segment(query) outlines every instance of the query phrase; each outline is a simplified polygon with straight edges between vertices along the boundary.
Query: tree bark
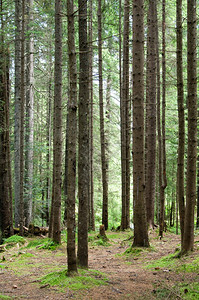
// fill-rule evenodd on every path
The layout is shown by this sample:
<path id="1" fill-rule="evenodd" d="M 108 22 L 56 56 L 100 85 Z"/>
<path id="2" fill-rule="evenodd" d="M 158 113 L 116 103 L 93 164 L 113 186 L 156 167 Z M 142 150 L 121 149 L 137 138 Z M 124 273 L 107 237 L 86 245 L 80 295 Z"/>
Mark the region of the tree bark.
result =
<path id="1" fill-rule="evenodd" d="M 62 171 L 62 25 L 61 4 L 62 0 L 56 0 L 55 3 L 55 68 L 54 79 L 55 83 L 54 96 L 54 133 L 53 140 L 54 162 L 54 181 L 53 179 L 54 204 L 52 208 L 53 210 L 53 241 L 61 244 L 61 193 Z"/>
<path id="2" fill-rule="evenodd" d="M 88 49 L 87 26 L 87 2 L 83 0 L 78 0 L 79 16 L 79 49 L 80 53 L 79 58 L 80 62 L 79 83 L 79 118 L 78 157 L 78 190 L 79 202 L 78 225 L 78 251 L 77 256 L 79 266 L 87 268 L 88 266 L 88 196 L 89 174 L 89 151 L 88 147 L 89 141 L 89 129 L 88 124 L 89 106 L 89 66 L 88 62 L 89 56 Z"/>
<path id="3" fill-rule="evenodd" d="M 155 30 L 156 22 L 156 11 L 155 9 L 156 5 L 156 1 L 149 0 L 148 19 L 148 23 L 147 46 L 147 59 L 146 92 L 146 189 L 145 193 L 146 197 L 147 215 L 147 222 L 150 228 L 154 228 L 154 204 L 155 200 L 156 170 L 156 28 Z"/>
<path id="4" fill-rule="evenodd" d="M 108 228 L 108 179 L 107 174 L 108 170 L 106 154 L 105 147 L 105 140 L 104 119 L 104 115 L 103 94 L 103 85 L 102 64 L 102 33 L 101 14 L 102 16 L 101 9 L 101 0 L 99 0 L 98 3 L 98 48 L 99 70 L 99 92 L 100 124 L 100 135 L 101 151 L 101 155 L 102 177 L 103 194 L 102 215 L 102 223 L 105 227 L 105 230 L 109 229 Z"/>
<path id="5" fill-rule="evenodd" d="M 146 216 L 146 205 L 144 195 L 145 184 L 144 181 L 144 73 L 143 75 L 144 69 L 144 13 L 143 0 L 139 0 L 137 1 L 133 1 L 133 188 L 134 210 L 134 237 L 133 246 L 139 246 L 148 247 L 149 245 Z"/>
<path id="6" fill-rule="evenodd" d="M 178 157 L 177 180 L 177 201 L 179 205 L 180 222 L 181 234 L 181 243 L 183 243 L 184 227 L 185 210 L 184 193 L 184 170 L 185 138 L 185 132 L 184 109 L 184 101 L 183 78 L 183 71 L 182 48 L 182 39 L 183 41 L 182 32 L 182 0 L 177 0 L 176 9 L 177 31 L 177 49 L 176 54 L 177 52 L 177 82 L 178 104 Z"/>
<path id="7" fill-rule="evenodd" d="M 77 72 L 76 63 L 75 40 L 74 12 L 74 8 L 73 0 L 68 0 L 67 3 L 68 27 L 68 44 L 69 66 L 69 89 L 68 112 L 68 150 L 67 159 L 68 157 L 67 168 L 68 173 L 67 180 L 67 243 L 68 265 L 68 273 L 77 272 L 76 256 L 75 239 L 76 230 L 75 209 L 76 183 L 76 151 L 77 129 L 77 118 L 76 114 L 77 110 Z"/>
<path id="8" fill-rule="evenodd" d="M 89 2 L 89 17 L 90 15 L 89 22 L 89 83 L 90 87 L 89 89 L 90 93 L 89 118 L 89 169 L 90 178 L 89 191 L 89 221 L 89 228 L 94 231 L 95 231 L 95 224 L 94 203 L 94 192 L 93 171 L 93 153 L 94 149 L 93 142 L 93 47 L 92 43 L 93 39 L 93 1 L 91 0 Z"/>
<path id="9" fill-rule="evenodd" d="M 25 220 L 25 226 L 28 227 L 32 220 L 32 208 L 33 196 L 32 192 L 33 186 L 33 150 L 34 128 L 34 59 L 33 55 L 34 49 L 34 44 L 33 37 L 31 32 L 32 28 L 31 24 L 33 21 L 33 16 L 32 12 L 33 6 L 33 0 L 28 0 L 26 4 L 26 12 L 28 20 L 26 32 L 30 32 L 27 38 L 26 43 L 26 58 L 27 56 L 26 63 L 26 121 L 25 144 L 25 200 L 25 204 L 24 202 L 25 208 L 24 212 Z"/>
<path id="10" fill-rule="evenodd" d="M 196 33 L 196 27 L 197 23 L 196 14 L 196 0 L 188 0 L 187 3 L 187 77 L 187 88 L 188 94 L 187 98 L 188 112 L 188 138 L 187 161 L 187 172 L 186 199 L 186 208 L 185 215 L 184 234 L 182 248 L 182 254 L 194 249 L 194 212 L 196 200 L 196 173 L 197 151 L 197 79 L 196 68 L 197 64 L 196 53 L 196 40 L 197 42 Z"/>
<path id="11" fill-rule="evenodd" d="M 121 107 L 121 157 L 122 179 L 122 210 L 121 229 L 123 230 L 129 228 L 130 224 L 129 216 L 130 202 L 130 126 L 129 117 L 130 111 L 129 88 L 129 0 L 126 0 L 124 6 L 124 19 L 123 42 L 123 70 L 122 74 Z"/>

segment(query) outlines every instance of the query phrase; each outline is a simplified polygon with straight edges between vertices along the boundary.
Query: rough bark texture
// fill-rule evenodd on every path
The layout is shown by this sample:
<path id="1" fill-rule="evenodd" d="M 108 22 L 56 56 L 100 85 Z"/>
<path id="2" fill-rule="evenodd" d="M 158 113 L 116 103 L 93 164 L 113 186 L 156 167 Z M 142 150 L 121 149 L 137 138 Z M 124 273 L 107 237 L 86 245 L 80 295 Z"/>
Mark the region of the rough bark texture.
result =
<path id="1" fill-rule="evenodd" d="M 25 96 L 25 0 L 22 0 L 22 20 L 21 41 L 21 88 L 20 93 L 21 91 L 21 101 L 20 106 L 21 110 L 20 121 L 20 203 L 19 205 L 20 209 L 19 214 L 20 218 L 19 222 L 20 226 L 19 235 L 23 235 L 24 228 L 23 230 L 24 222 L 24 116 Z"/>
<path id="2" fill-rule="evenodd" d="M 21 105 L 20 107 L 21 99 L 21 2 L 20 0 L 16 0 L 15 3 L 15 28 L 16 26 L 15 33 L 15 117 L 14 140 L 14 145 L 15 151 L 14 160 L 15 164 L 14 169 L 14 188 L 15 210 L 15 226 L 18 227 L 20 222 L 20 149 L 21 151 L 20 142 L 20 131 L 21 123 L 20 125 L 21 109 Z"/>
<path id="3" fill-rule="evenodd" d="M 182 0 L 177 0 L 176 7 L 177 32 L 177 52 L 176 50 L 177 56 L 177 82 L 178 104 L 178 142 L 178 157 L 177 180 L 177 200 L 179 207 L 180 220 L 181 236 L 181 243 L 183 243 L 184 227 L 185 208 L 184 197 L 184 170 L 185 136 L 185 132 L 184 109 L 184 101 L 183 78 L 183 72 L 182 49 Z"/>
<path id="4" fill-rule="evenodd" d="M 12 235 L 13 231 L 12 216 L 12 196 L 10 188 L 10 172 L 11 174 L 10 165 L 10 149 L 9 142 L 10 144 L 9 133 L 9 58 L 7 49 L 5 48 L 4 37 L 4 31 L 3 8 L 2 1 L 0 2 L 1 20 L 0 48 L 0 103 L 0 244 L 2 241 L 2 237 L 8 236 Z"/>
<path id="5" fill-rule="evenodd" d="M 188 112 L 188 139 L 187 162 L 187 171 L 186 202 L 185 220 L 184 229 L 184 235 L 183 239 L 182 252 L 186 252 L 193 249 L 194 243 L 194 212 L 196 200 L 196 173 L 197 151 L 197 79 L 196 68 L 197 64 L 196 53 L 196 27 L 197 23 L 196 14 L 196 0 L 188 0 L 187 3 L 187 77 L 187 88 L 188 94 L 187 98 Z"/>
<path id="6" fill-rule="evenodd" d="M 25 204 L 24 202 L 25 208 L 24 212 L 25 220 L 25 225 L 27 228 L 32 221 L 32 207 L 33 197 L 32 193 L 33 183 L 33 145 L 34 123 L 34 62 L 33 57 L 34 47 L 34 43 L 32 34 L 29 34 L 26 41 L 26 58 L 27 56 L 26 63 L 26 121 L 25 144 L 25 186 Z M 30 25 L 33 20 L 33 16 L 32 12 L 33 6 L 33 0 L 28 0 L 26 4 L 26 12 L 28 20 L 27 28 L 27 32 L 31 32 L 31 25 Z"/>
<path id="7" fill-rule="evenodd" d="M 89 105 L 89 156 L 89 172 L 90 176 L 89 193 L 89 228 L 94 231 L 95 231 L 95 224 L 94 203 L 94 192 L 93 171 L 93 150 L 94 152 L 93 143 L 93 47 L 92 43 L 93 39 L 93 1 L 91 0 L 89 2 L 89 17 L 90 15 L 89 22 Z"/>
<path id="8" fill-rule="evenodd" d="M 129 228 L 130 224 L 129 216 L 130 202 L 130 126 L 129 119 L 130 111 L 129 88 L 129 0 L 126 0 L 124 6 L 124 19 L 123 42 L 123 70 L 122 74 L 121 107 L 121 157 L 122 179 L 122 210 L 121 229 L 123 230 Z"/>
<path id="9" fill-rule="evenodd" d="M 78 143 L 79 147 L 78 152 L 78 189 L 79 203 L 78 226 L 78 264 L 82 267 L 88 267 L 88 196 L 89 174 L 89 151 L 88 147 L 89 141 L 89 130 L 88 126 L 89 104 L 89 71 L 88 56 L 87 25 L 87 2 L 83 0 L 78 0 L 79 14 L 79 48 L 80 54 L 79 89 L 79 132 Z"/>
<path id="10" fill-rule="evenodd" d="M 77 108 L 77 72 L 76 63 L 75 40 L 75 30 L 74 23 L 73 4 L 73 0 L 68 0 L 67 3 L 68 27 L 68 43 L 69 65 L 69 89 L 68 112 L 68 161 L 67 166 L 68 170 L 67 183 L 67 243 L 68 265 L 68 273 L 77 272 L 76 258 L 75 239 L 76 228 L 75 213 L 75 207 L 76 185 L 76 152 L 77 130 L 77 118 L 76 114 Z"/>
<path id="11" fill-rule="evenodd" d="M 166 144 L 165 123 L 165 119 L 166 99 L 166 62 L 165 57 L 166 53 L 165 44 L 165 25 L 166 27 L 165 18 L 165 0 L 163 0 L 162 3 L 162 150 L 160 147 L 160 151 L 162 151 L 162 184 L 160 188 L 160 206 L 159 227 L 159 236 L 163 238 L 164 224 L 165 204 L 165 189 L 167 185 L 166 170 Z"/>
<path id="12" fill-rule="evenodd" d="M 156 1 L 149 0 L 148 19 L 148 24 L 147 47 L 147 68 L 146 91 L 146 189 L 145 193 L 146 197 L 147 215 L 147 222 L 150 227 L 154 228 L 154 208 L 155 196 L 156 174 L 156 43 L 156 32 L 155 28 L 156 24 L 156 11 L 155 9 L 156 5 Z"/>
<path id="13" fill-rule="evenodd" d="M 61 243 L 61 194 L 62 172 L 62 31 L 61 0 L 56 0 L 55 3 L 55 78 L 54 101 L 54 125 L 53 148 L 54 154 L 53 152 L 54 158 L 54 178 L 53 182 L 54 186 L 53 188 L 54 196 L 54 204 L 52 208 L 53 210 L 53 240 L 58 243 Z"/>
<path id="14" fill-rule="evenodd" d="M 133 188 L 134 210 L 134 239 L 133 246 L 140 246 L 149 247 L 149 242 L 147 229 L 146 212 L 146 205 L 144 195 L 145 184 L 144 183 L 144 76 L 143 72 L 144 64 L 144 14 L 143 0 L 139 0 L 137 1 L 133 1 Z"/>
<path id="15" fill-rule="evenodd" d="M 102 224 L 104 224 L 106 231 L 108 228 L 108 175 L 107 177 L 108 168 L 106 155 L 105 146 L 105 140 L 104 119 L 104 115 L 103 94 L 103 87 L 102 66 L 102 28 L 101 19 L 102 15 L 101 10 L 101 0 L 99 0 L 98 3 L 98 48 L 99 70 L 99 95 L 100 117 L 100 135 L 101 151 L 101 155 L 102 177 L 103 194 L 102 215 Z"/>

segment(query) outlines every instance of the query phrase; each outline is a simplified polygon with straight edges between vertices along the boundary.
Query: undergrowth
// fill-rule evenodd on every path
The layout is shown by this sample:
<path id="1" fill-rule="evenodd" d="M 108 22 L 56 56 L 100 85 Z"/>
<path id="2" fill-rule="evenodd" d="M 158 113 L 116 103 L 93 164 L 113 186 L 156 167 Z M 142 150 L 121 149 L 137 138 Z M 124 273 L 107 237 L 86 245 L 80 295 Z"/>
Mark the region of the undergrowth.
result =
<path id="1" fill-rule="evenodd" d="M 95 270 L 84 270 L 82 269 L 78 271 L 78 275 L 74 276 L 67 276 L 67 270 L 65 270 L 57 272 L 53 272 L 44 276 L 40 279 L 40 284 L 43 285 L 49 284 L 51 286 L 56 286 L 60 291 L 61 292 L 65 292 L 67 288 L 68 288 L 75 291 L 77 290 L 84 289 L 89 289 L 95 286 L 107 285 L 107 280 L 108 280 L 105 274 Z"/>

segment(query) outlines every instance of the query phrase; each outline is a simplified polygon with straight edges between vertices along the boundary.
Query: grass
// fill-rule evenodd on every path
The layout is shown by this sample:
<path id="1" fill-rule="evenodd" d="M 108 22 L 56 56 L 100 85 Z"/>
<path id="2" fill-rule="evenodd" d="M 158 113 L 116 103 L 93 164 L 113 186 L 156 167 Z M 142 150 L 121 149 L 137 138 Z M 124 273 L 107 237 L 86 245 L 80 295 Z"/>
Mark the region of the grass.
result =
<path id="1" fill-rule="evenodd" d="M 88 238 L 88 242 L 89 242 L 91 246 L 102 246 L 107 247 L 111 245 L 108 241 L 109 240 L 104 239 L 103 237 L 93 236 L 89 236 Z"/>
<path id="2" fill-rule="evenodd" d="M 58 245 L 59 247 L 60 245 L 52 241 L 52 239 L 48 238 L 43 238 L 45 239 L 40 240 L 42 239 L 35 239 L 29 242 L 29 244 L 25 247 L 28 248 L 38 248 L 39 250 L 41 249 L 52 250 L 52 251 L 57 249 Z"/>
<path id="3" fill-rule="evenodd" d="M 14 235 L 6 239 L 4 239 L 4 243 L 2 243 L 6 245 L 5 248 L 8 249 L 12 248 L 13 247 L 17 244 L 21 245 L 25 244 L 26 240 L 26 239 L 22 237 L 17 235 Z"/>
<path id="4" fill-rule="evenodd" d="M 67 270 L 65 270 L 57 272 L 53 272 L 40 278 L 40 284 L 43 285 L 49 284 L 51 286 L 56 286 L 60 291 L 61 292 L 65 292 L 67 288 L 69 288 L 74 291 L 84 289 L 89 289 L 95 286 L 98 286 L 107 284 L 107 277 L 102 273 L 98 271 L 94 270 L 82 270 L 82 269 L 78 271 L 78 275 L 74 276 L 67 276 Z"/>
<path id="5" fill-rule="evenodd" d="M 8 299 L 6 300 L 11 299 L 13 299 L 11 297 L 3 295 L 0 294 L 0 299 Z"/>

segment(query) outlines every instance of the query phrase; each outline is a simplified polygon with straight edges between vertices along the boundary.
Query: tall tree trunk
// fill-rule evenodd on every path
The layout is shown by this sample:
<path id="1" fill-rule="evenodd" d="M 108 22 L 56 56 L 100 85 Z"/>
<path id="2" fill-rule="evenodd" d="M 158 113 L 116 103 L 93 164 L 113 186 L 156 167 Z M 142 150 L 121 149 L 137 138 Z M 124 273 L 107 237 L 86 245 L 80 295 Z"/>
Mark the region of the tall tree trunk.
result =
<path id="1" fill-rule="evenodd" d="M 20 224 L 19 231 L 20 235 L 23 235 L 24 217 L 24 115 L 25 95 L 25 0 L 22 0 L 22 21 L 21 42 L 21 104 L 20 109 L 21 107 L 20 132 Z"/>
<path id="2" fill-rule="evenodd" d="M 124 9 L 124 19 L 123 42 L 123 66 L 122 79 L 121 102 L 121 156 L 122 178 L 122 213 L 121 226 L 122 230 L 129 228 L 129 214 L 130 205 L 129 207 L 130 199 L 130 138 L 129 113 L 130 109 L 129 92 L 129 0 L 125 0 Z"/>
<path id="3" fill-rule="evenodd" d="M 83 0 L 78 0 L 79 14 L 79 49 L 80 53 L 79 58 L 80 62 L 79 83 L 79 131 L 78 144 L 79 148 L 78 151 L 78 188 L 79 202 L 78 225 L 78 251 L 77 255 L 78 259 L 78 264 L 82 267 L 88 267 L 88 196 L 89 174 L 89 151 L 88 147 L 89 141 L 89 129 L 88 125 L 89 105 L 88 101 L 89 99 L 89 66 L 88 62 L 89 60 L 87 30 L 87 2 Z"/>
<path id="4" fill-rule="evenodd" d="M 188 94 L 187 99 L 188 103 L 188 139 L 187 162 L 187 169 L 186 202 L 185 220 L 184 229 L 184 234 L 182 248 L 182 253 L 186 253 L 190 250 L 193 250 L 194 242 L 194 212 L 196 200 L 196 173 L 197 151 L 197 79 L 196 68 L 197 64 L 196 53 L 196 40 L 197 42 L 196 33 L 196 27 L 197 23 L 196 18 L 196 0 L 188 0 L 187 3 L 187 77 L 187 88 Z"/>
<path id="5" fill-rule="evenodd" d="M 141 246 L 148 247 L 149 245 L 146 216 L 146 205 L 144 195 L 144 126 L 144 57 L 144 11 L 143 0 L 134 1 L 133 2 L 133 188 L 134 210 L 134 239 L 133 246 Z"/>
<path id="6" fill-rule="evenodd" d="M 15 226 L 19 228 L 20 218 L 20 187 L 19 189 L 20 183 L 20 154 L 21 150 L 20 143 L 20 130 L 21 126 L 20 122 L 21 118 L 21 10 L 22 12 L 21 5 L 21 0 L 16 0 L 15 3 L 15 118 L 14 139 L 14 143 L 15 153 L 14 160 L 15 164 L 14 169 L 14 188 L 15 210 Z"/>
<path id="7" fill-rule="evenodd" d="M 90 205 L 89 214 L 89 228 L 95 231 L 95 225 L 94 204 L 94 192 L 93 171 L 93 48 L 92 44 L 93 36 L 93 11 L 92 13 L 93 7 L 93 1 L 91 0 L 89 2 L 89 17 L 90 15 L 89 22 L 89 81 L 90 89 L 89 87 L 90 95 L 89 118 L 89 169 L 90 178 L 89 191 L 89 201 Z"/>
<path id="8" fill-rule="evenodd" d="M 156 5 L 156 1 L 149 0 L 148 19 L 148 24 L 147 47 L 147 68 L 146 91 L 146 153 L 147 151 L 146 160 L 146 189 L 145 196 L 146 194 L 147 217 L 147 222 L 150 227 L 154 228 L 154 204 L 155 200 L 156 170 L 156 28 L 155 30 L 156 22 L 156 11 L 155 9 Z"/>
<path id="9" fill-rule="evenodd" d="M 46 199 L 45 212 L 46 224 L 48 227 L 49 223 L 49 207 L 51 192 L 50 193 L 51 185 L 50 167 L 51 159 L 51 139 L 52 119 L 52 55 L 51 50 L 52 52 L 52 47 L 50 43 L 49 50 L 49 73 L 48 84 L 47 88 L 48 92 L 47 98 L 48 96 L 47 111 L 47 117 L 46 124 L 47 124 L 46 141 L 47 148 L 46 163 L 47 175 L 46 182 Z"/>
<path id="10" fill-rule="evenodd" d="M 68 160 L 67 167 L 68 171 L 67 182 L 67 243 L 68 265 L 68 273 L 77 272 L 76 256 L 75 239 L 76 228 L 75 211 L 76 182 L 76 151 L 77 129 L 77 118 L 76 114 L 77 110 L 77 72 L 76 63 L 75 40 L 74 12 L 74 7 L 73 0 L 68 0 L 67 3 L 68 27 L 68 44 L 69 66 L 69 89 L 68 112 L 68 156 Z"/>
<path id="11" fill-rule="evenodd" d="M 100 132 L 101 154 L 102 176 L 103 195 L 102 216 L 102 223 L 105 227 L 105 230 L 109 229 L 108 228 L 108 179 L 107 175 L 108 169 L 106 156 L 105 145 L 105 141 L 104 120 L 104 115 L 103 94 L 103 90 L 102 59 L 102 28 L 101 19 L 102 15 L 101 10 L 101 0 L 99 0 L 98 3 L 98 48 L 99 70 L 99 95 L 100 117 Z"/>
<path id="12" fill-rule="evenodd" d="M 33 186 L 33 147 L 34 125 L 34 62 L 33 57 L 34 47 L 34 43 L 32 34 L 30 33 L 27 38 L 26 43 L 26 58 L 27 56 L 26 65 L 26 125 L 25 142 L 26 144 L 25 149 L 26 153 L 25 158 L 25 208 L 24 212 L 25 218 L 25 224 L 27 228 L 32 220 L 32 206 L 33 196 L 32 192 Z M 28 20 L 27 28 L 27 32 L 31 32 L 32 29 L 31 22 L 33 22 L 33 16 L 32 12 L 33 6 L 33 0 L 28 0 L 26 4 L 26 12 Z"/>
<path id="13" fill-rule="evenodd" d="M 0 46 L 0 51 L 1 55 L 0 62 L 0 129 L 1 127 L 0 134 L 0 244 L 2 241 L 2 237 L 9 236 L 13 234 L 12 211 L 12 196 L 10 188 L 10 176 L 11 172 L 10 167 L 10 149 L 9 142 L 10 144 L 9 133 L 9 60 L 8 51 L 5 47 L 4 32 L 3 4 L 1 0 L 0 4 L 1 20 Z"/>
<path id="14" fill-rule="evenodd" d="M 53 169 L 54 177 L 53 184 L 54 204 L 52 208 L 53 212 L 53 238 L 54 242 L 61 243 L 61 193 L 62 171 L 62 25 L 61 4 L 62 0 L 56 0 L 55 3 L 55 68 L 54 79 L 55 83 L 54 96 L 54 120 L 53 143 L 53 150 L 54 162 Z"/>
<path id="15" fill-rule="evenodd" d="M 181 234 L 181 243 L 183 243 L 184 227 L 185 210 L 184 195 L 184 170 L 185 136 L 185 132 L 184 109 L 184 102 L 183 79 L 183 72 L 182 49 L 182 39 L 183 41 L 182 32 L 182 0 L 177 0 L 176 6 L 177 34 L 177 52 L 176 50 L 177 56 L 177 82 L 178 104 L 178 142 L 178 157 L 177 180 L 177 201 L 179 205 L 180 222 Z"/>
<path id="16" fill-rule="evenodd" d="M 165 189 L 167 185 L 166 170 L 166 146 L 165 125 L 165 118 L 166 98 L 166 68 L 165 53 L 166 55 L 165 46 L 165 24 L 166 26 L 165 19 L 165 0 L 163 0 L 162 5 L 162 149 L 159 150 L 162 151 L 162 184 L 160 188 L 160 210 L 159 231 L 159 237 L 163 237 L 164 224 L 165 204 Z"/>

